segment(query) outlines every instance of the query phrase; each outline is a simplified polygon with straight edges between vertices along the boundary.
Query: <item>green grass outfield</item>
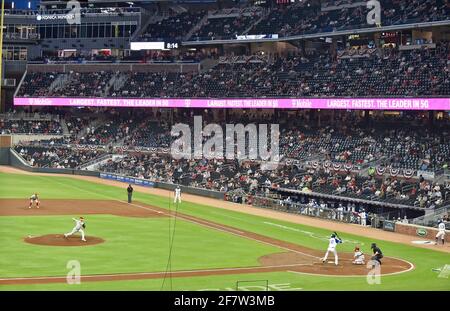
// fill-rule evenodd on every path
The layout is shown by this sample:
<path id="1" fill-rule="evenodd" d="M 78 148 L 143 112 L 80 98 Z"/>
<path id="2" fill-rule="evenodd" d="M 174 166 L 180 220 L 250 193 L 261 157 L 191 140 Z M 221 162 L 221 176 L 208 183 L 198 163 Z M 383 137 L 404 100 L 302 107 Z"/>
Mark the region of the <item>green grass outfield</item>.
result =
<path id="1" fill-rule="evenodd" d="M 72 228 L 71 216 L 0 216 L 0 277 L 63 276 L 67 274 L 66 262 L 74 258 L 80 261 L 82 274 L 94 274 L 165 271 L 169 250 L 169 221 L 174 226 L 174 221 L 167 218 L 138 218 L 107 215 L 88 215 L 88 234 L 106 239 L 105 243 L 84 247 L 60 247 L 31 245 L 23 242 L 24 236 L 66 232 Z M 271 289 L 320 290 L 450 290 L 450 278 L 438 278 L 438 273 L 431 270 L 450 263 L 450 254 L 384 241 L 378 241 L 355 235 L 340 234 L 347 242 L 340 246 L 340 251 L 351 251 L 356 243 L 362 244 L 366 251 L 370 242 L 378 242 L 387 256 L 401 258 L 413 263 L 416 267 L 413 271 L 391 276 L 383 276 L 380 285 L 369 285 L 364 277 L 331 277 L 282 272 L 182 278 L 174 278 L 165 282 L 163 289 L 186 290 L 215 289 L 234 289 L 237 281 L 268 280 Z M 203 269 L 254 266 L 260 256 L 281 251 L 281 249 L 216 230 L 207 228 L 181 220 L 177 220 L 172 260 L 172 270 Z M 187 202 L 183 202 L 180 209 L 183 213 L 317 249 L 325 250 L 327 245 L 326 238 L 330 233 L 326 228 L 317 228 L 240 213 Z M 8 174 L 0 173 L 0 198 L 23 198 L 25 205 L 31 192 L 38 192 L 44 202 L 46 198 L 59 199 L 124 199 L 124 189 L 65 177 Z M 0 285 L 0 290 L 161 290 L 163 283 L 162 279 L 147 279 L 149 280 L 86 282 L 78 285 L 58 284 L 18 285 Z M 157 207 L 167 208 L 169 198 L 135 192 L 134 199 Z M 245 284 L 258 286 L 251 289 L 262 289 L 261 281 Z"/>

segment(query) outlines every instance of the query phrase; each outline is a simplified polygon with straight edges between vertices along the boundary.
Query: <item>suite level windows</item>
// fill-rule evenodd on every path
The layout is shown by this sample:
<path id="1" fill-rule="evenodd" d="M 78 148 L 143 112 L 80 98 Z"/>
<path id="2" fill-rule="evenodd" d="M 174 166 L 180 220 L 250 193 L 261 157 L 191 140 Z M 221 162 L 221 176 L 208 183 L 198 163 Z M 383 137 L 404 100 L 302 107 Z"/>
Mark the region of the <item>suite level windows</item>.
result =
<path id="1" fill-rule="evenodd" d="M 39 37 L 36 26 L 32 25 L 10 24 L 3 26 L 3 35 L 4 39 L 38 39 Z"/>
<path id="2" fill-rule="evenodd" d="M 38 31 L 41 39 L 60 38 L 126 38 L 131 36 L 137 28 L 137 24 L 132 22 L 128 23 L 115 24 L 109 23 L 86 23 L 78 25 L 64 24 L 54 24 L 38 25 Z"/>
<path id="3" fill-rule="evenodd" d="M 15 47 L 9 46 L 11 47 L 3 47 L 3 49 L 2 53 L 3 59 L 10 61 L 23 61 L 27 60 L 27 48 L 25 47 L 21 47 L 13 46 Z"/>

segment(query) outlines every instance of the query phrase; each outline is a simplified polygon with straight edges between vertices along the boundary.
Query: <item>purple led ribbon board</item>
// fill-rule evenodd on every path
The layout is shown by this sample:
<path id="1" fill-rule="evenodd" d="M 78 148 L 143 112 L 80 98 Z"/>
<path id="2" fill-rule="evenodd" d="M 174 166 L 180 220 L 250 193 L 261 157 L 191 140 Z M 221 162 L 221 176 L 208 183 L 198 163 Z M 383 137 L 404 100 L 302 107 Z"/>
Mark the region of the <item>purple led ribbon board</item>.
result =
<path id="1" fill-rule="evenodd" d="M 85 107 L 152 107 L 175 108 L 191 107 L 194 108 L 267 108 L 290 109 L 335 109 L 358 110 L 450 110 L 450 98 L 319 98 L 282 98 L 278 99 L 270 98 L 262 98 L 258 99 L 244 98 L 234 99 L 230 98 L 224 99 L 172 99 L 150 98 L 44 98 L 16 97 L 14 100 L 14 105 L 19 106 L 62 106 Z"/>

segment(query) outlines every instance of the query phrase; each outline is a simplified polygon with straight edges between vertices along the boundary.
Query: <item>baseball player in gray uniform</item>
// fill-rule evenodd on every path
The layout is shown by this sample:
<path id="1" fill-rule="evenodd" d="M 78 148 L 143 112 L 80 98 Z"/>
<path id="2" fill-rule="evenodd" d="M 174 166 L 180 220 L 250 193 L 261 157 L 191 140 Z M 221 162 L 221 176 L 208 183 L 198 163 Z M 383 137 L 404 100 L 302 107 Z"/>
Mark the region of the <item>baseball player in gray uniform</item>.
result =
<path id="1" fill-rule="evenodd" d="M 33 205 L 34 202 L 36 204 L 36 208 L 39 208 L 39 203 L 40 203 L 38 198 L 38 194 L 36 193 L 35 193 L 30 196 L 29 210 L 30 209 L 31 209 Z"/>
<path id="2" fill-rule="evenodd" d="M 71 218 L 75 221 L 75 226 L 72 230 L 71 232 L 64 234 L 65 239 L 66 238 L 78 232 L 80 232 L 82 241 L 86 242 L 84 231 L 84 230 L 86 227 L 85 223 L 84 222 L 84 218 L 80 216 L 79 220 L 75 218 Z"/>

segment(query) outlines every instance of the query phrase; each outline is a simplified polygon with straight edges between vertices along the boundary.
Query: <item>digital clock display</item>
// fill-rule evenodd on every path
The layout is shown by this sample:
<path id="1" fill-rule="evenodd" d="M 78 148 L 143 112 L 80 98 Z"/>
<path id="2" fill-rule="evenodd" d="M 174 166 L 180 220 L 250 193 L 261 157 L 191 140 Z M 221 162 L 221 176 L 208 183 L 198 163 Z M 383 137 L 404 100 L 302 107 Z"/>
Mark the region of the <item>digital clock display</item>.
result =
<path id="1" fill-rule="evenodd" d="M 179 42 L 165 42 L 165 48 L 168 49 L 177 49 L 181 47 Z"/>

